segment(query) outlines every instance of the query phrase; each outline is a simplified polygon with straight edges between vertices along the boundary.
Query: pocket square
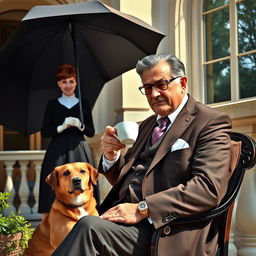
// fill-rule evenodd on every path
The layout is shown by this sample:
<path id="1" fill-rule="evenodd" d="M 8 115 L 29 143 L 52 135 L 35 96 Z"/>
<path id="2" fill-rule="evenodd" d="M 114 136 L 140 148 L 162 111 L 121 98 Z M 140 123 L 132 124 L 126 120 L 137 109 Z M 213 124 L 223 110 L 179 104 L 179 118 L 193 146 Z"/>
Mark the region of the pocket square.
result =
<path id="1" fill-rule="evenodd" d="M 189 144 L 185 141 L 184 140 L 179 138 L 172 146 L 171 148 L 171 152 L 183 149 L 189 148 Z"/>

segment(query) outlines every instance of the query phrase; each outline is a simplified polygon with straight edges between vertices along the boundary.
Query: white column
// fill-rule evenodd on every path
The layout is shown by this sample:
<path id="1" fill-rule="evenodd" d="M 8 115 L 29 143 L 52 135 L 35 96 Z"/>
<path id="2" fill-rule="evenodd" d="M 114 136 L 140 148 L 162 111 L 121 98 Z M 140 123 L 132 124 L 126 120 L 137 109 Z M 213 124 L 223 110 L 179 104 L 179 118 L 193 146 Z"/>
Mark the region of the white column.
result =
<path id="1" fill-rule="evenodd" d="M 36 214 L 38 213 L 38 208 L 39 192 L 39 182 L 41 169 L 42 161 L 40 160 L 38 161 L 33 161 L 35 165 L 35 169 L 36 175 L 35 183 L 33 191 L 35 198 L 36 202 L 32 210 L 33 210 L 33 213 Z"/>
<path id="2" fill-rule="evenodd" d="M 237 206 L 236 216 L 237 232 L 238 232 L 237 236 L 239 240 L 238 248 L 238 256 L 256 256 L 256 168 L 252 169 L 247 171 L 242 184 L 239 200 Z"/>
<path id="3" fill-rule="evenodd" d="M 7 214 L 13 211 L 15 211 L 15 207 L 13 205 L 13 200 L 15 192 L 14 189 L 12 177 L 13 169 L 14 163 L 15 165 L 15 160 L 7 160 L 9 161 L 4 161 L 6 171 L 7 175 L 6 185 L 5 188 L 5 192 L 9 192 L 10 194 L 9 198 L 8 199 L 9 206 L 7 210 L 5 210 L 6 215 Z"/>
<path id="4" fill-rule="evenodd" d="M 235 245 L 235 238 L 236 222 L 236 216 L 237 202 L 239 195 L 238 195 L 236 200 L 235 201 L 233 210 L 232 215 L 230 231 L 229 244 L 228 251 L 228 255 L 231 256 L 237 256 L 237 249 Z"/>
<path id="5" fill-rule="evenodd" d="M 27 181 L 27 169 L 28 161 L 19 160 L 21 161 L 19 161 L 21 173 L 21 182 L 19 191 L 20 201 L 21 199 L 21 204 L 19 209 L 22 214 L 22 215 L 26 215 L 30 214 L 30 208 L 28 204 L 27 204 L 29 193 L 29 189 Z"/>

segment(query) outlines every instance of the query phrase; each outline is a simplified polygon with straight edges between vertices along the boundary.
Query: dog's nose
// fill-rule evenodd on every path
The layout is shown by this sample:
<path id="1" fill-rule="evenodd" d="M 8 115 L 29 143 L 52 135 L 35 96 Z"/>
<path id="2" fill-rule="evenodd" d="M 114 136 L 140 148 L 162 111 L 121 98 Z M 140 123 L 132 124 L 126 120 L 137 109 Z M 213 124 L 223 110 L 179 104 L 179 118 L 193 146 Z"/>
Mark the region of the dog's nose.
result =
<path id="1" fill-rule="evenodd" d="M 81 178 L 80 177 L 76 177 L 72 179 L 72 183 L 77 186 L 77 185 L 81 185 Z"/>

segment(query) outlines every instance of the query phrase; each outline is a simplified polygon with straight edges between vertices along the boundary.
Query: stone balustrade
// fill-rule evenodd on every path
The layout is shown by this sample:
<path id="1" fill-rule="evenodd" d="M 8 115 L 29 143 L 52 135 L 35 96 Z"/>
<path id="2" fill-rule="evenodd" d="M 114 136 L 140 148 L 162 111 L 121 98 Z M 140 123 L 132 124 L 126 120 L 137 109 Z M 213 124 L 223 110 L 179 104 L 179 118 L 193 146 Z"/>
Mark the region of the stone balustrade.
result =
<path id="1" fill-rule="evenodd" d="M 37 213 L 38 205 L 39 182 L 41 167 L 42 162 L 44 157 L 45 151 L 37 150 L 31 150 L 29 151 L 0 151 L 0 175 L 1 179 L 0 186 L 1 191 L 9 192 L 10 196 L 8 202 L 10 206 L 6 211 L 6 215 L 7 214 L 12 211 L 20 211 L 21 214 L 29 220 L 40 219 L 41 215 Z"/>

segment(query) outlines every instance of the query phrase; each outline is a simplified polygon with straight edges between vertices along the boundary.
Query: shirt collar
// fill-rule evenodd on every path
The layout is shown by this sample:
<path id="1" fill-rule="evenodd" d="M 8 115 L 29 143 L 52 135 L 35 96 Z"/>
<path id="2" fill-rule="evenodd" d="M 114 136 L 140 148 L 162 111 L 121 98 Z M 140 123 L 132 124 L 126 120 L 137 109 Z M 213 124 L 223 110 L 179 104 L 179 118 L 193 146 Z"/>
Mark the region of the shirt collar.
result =
<path id="1" fill-rule="evenodd" d="M 61 94 L 63 95 L 59 98 L 58 99 L 60 103 L 68 108 L 70 108 L 74 106 L 79 101 L 77 97 L 74 95 L 76 94 L 74 94 L 70 96 L 68 96 L 64 94 Z"/>
<path id="2" fill-rule="evenodd" d="M 68 96 L 63 93 L 61 97 L 59 98 L 64 100 L 67 101 L 71 101 L 77 99 L 75 95 L 76 94 L 74 94 L 70 96 Z"/>

